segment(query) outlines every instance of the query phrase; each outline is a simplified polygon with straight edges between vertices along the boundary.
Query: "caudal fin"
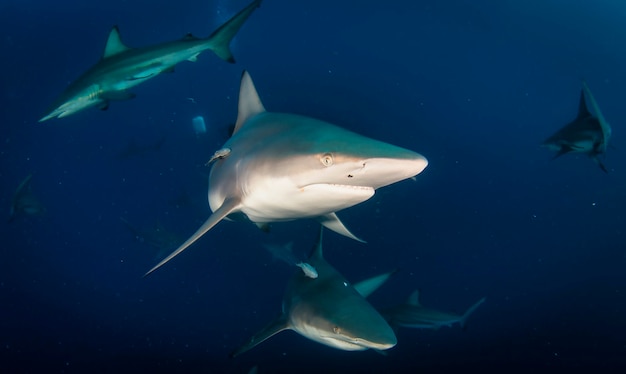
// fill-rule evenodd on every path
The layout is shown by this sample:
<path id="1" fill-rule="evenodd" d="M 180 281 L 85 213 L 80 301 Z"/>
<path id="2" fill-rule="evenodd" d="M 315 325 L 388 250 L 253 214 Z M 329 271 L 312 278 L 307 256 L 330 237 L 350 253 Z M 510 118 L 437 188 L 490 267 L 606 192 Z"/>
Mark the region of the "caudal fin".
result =
<path id="1" fill-rule="evenodd" d="M 213 52 L 219 57 L 224 60 L 231 63 L 235 62 L 234 58 L 230 49 L 230 43 L 243 24 L 255 9 L 260 6 L 262 0 L 255 0 L 212 33 L 208 38 L 213 47 L 212 48 Z"/>
<path id="2" fill-rule="evenodd" d="M 460 321 L 461 328 L 464 329 L 466 328 L 466 323 L 469 316 L 487 299 L 484 297 L 481 299 L 469 308 L 464 314 L 461 318 Z"/>

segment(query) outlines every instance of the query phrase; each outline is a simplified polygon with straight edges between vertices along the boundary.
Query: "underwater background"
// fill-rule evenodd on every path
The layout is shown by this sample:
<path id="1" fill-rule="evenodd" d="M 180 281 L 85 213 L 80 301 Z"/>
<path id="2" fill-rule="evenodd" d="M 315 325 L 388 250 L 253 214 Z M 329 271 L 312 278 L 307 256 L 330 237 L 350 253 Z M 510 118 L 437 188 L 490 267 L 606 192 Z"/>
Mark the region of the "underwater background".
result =
<path id="1" fill-rule="evenodd" d="M 174 40 L 189 32 L 204 37 L 249 3 L 245 0 L 196 1 L 111 0 L 106 2 L 7 0 L 0 1 L 0 124 L 0 204 L 8 219 L 14 191 L 32 173 L 31 190 L 43 207 L 40 214 L 23 214 L 0 226 L 0 372 L 4 373 L 104 373 L 141 372 L 246 373 L 255 366 L 259 372 L 376 372 L 515 371 L 618 370 L 626 368 L 626 141 L 623 129 L 626 125 L 626 3 L 618 0 L 436 1 L 314 1 L 265 0 L 244 24 L 231 45 L 237 64 L 228 64 L 209 52 L 133 89 L 136 99 L 112 103 L 107 112 L 92 108 L 65 118 L 38 123 L 46 108 L 65 87 L 100 58 L 110 27 L 118 25 L 125 44 L 138 47 Z M 372 199 L 337 214 L 365 245 L 328 231 L 323 243 L 326 260 L 353 282 L 396 268 L 400 271 L 369 299 L 377 308 L 403 302 L 418 287 L 423 305 L 460 314 L 481 297 L 487 297 L 462 330 L 458 325 L 434 330 L 399 329 L 397 346 L 383 355 L 371 351 L 347 352 L 320 345 L 292 332 L 283 332 L 233 360 L 228 354 L 280 313 L 283 292 L 291 274 L 299 270 L 271 257 L 262 244 L 294 242 L 294 250 L 304 259 L 315 241 L 318 226 L 312 219 L 273 224 L 268 234 L 251 224 L 223 221 L 184 253 L 148 277 L 142 275 L 197 229 L 210 213 L 207 201 L 207 160 L 229 137 L 229 125 L 236 120 L 239 79 L 244 68 L 250 72 L 267 110 L 308 115 L 423 154 L 430 164 L 418 177 L 379 189 Z M 586 155 L 565 155 L 557 159 L 539 143 L 576 117 L 582 79 L 586 80 L 614 133 L 605 160 L 607 175 Z M 207 133 L 194 131 L 193 118 L 203 116 Z"/>

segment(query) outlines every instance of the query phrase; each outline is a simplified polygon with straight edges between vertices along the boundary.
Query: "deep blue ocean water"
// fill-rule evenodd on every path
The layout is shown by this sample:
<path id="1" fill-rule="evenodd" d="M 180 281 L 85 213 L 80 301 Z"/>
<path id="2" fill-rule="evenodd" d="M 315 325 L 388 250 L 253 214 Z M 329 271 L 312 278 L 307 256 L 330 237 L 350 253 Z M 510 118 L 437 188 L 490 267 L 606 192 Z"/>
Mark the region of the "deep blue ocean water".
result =
<path id="1" fill-rule="evenodd" d="M 8 0 L 0 1 L 0 125 L 0 205 L 8 218 L 14 190 L 27 175 L 32 174 L 32 192 L 46 208 L 43 215 L 23 215 L 0 227 L 0 373 L 111 373 L 134 372 L 245 373 L 256 365 L 260 372 L 360 372 L 531 371 L 553 372 L 592 369 L 604 372 L 626 367 L 626 142 L 624 137 L 626 90 L 626 3 L 616 0 L 582 1 L 550 0 L 508 1 L 315 1 L 264 0 L 231 44 L 237 63 L 228 65 L 209 52 L 133 89 L 136 99 L 112 103 L 108 111 L 89 109 L 66 118 L 37 123 L 57 94 L 101 57 L 108 30 L 117 24 L 127 45 L 142 46 L 178 39 L 188 32 L 204 37 L 247 4 L 247 0 L 181 1 L 113 0 L 107 2 Z M 282 293 L 294 268 L 273 259 L 261 244 L 293 241 L 297 253 L 307 253 L 316 238 L 316 222 L 307 220 L 274 224 L 268 235 L 249 223 L 222 222 L 184 253 L 147 278 L 141 276 L 165 254 L 129 230 L 122 218 L 144 232 L 166 232 L 183 241 L 208 217 L 206 160 L 228 139 L 228 125 L 236 120 L 239 79 L 243 68 L 250 72 L 267 110 L 297 113 L 326 120 L 357 132 L 423 153 L 431 164 L 417 178 L 381 188 L 371 200 L 338 213 L 347 226 L 369 243 L 362 244 L 329 232 L 324 239 L 325 258 L 353 282 L 396 268 L 401 270 L 369 300 L 378 307 L 402 302 L 417 287 L 426 306 L 460 313 L 484 295 L 488 300 L 472 315 L 467 329 L 398 330 L 398 345 L 383 356 L 370 351 L 344 352 L 314 343 L 292 332 L 283 332 L 233 360 L 227 354 L 280 312 Z M 614 133 L 605 161 L 610 173 L 604 174 L 588 156 L 567 155 L 551 161 L 552 153 L 538 144 L 576 116 L 582 78 L 586 79 Z M 149 145 L 163 140 L 161 148 L 119 157 L 132 144 Z M 197 137 L 191 118 L 204 116 L 209 131 Z"/>

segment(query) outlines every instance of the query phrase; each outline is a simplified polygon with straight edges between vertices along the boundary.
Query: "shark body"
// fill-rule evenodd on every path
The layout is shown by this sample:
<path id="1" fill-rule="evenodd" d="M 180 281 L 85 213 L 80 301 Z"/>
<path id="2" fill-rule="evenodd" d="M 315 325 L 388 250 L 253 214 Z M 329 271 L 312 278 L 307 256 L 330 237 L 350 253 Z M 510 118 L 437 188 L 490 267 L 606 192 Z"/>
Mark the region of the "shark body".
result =
<path id="1" fill-rule="evenodd" d="M 544 141 L 542 145 L 556 152 L 554 158 L 569 153 L 581 153 L 586 154 L 595 161 L 604 172 L 608 172 L 605 166 L 599 157 L 605 153 L 612 133 L 611 127 L 605 119 L 594 97 L 584 81 L 579 101 L 579 107 L 577 117 Z M 595 116 L 588 110 L 586 98 L 591 103 Z"/>
<path id="2" fill-rule="evenodd" d="M 305 218 L 313 218 L 329 229 L 356 240 L 360 240 L 347 229 L 334 212 L 350 207 L 367 200 L 373 196 L 376 189 L 417 175 L 428 165 L 427 160 L 418 153 L 362 136 L 329 123 L 308 117 L 293 114 L 266 112 L 248 72 L 244 72 L 241 81 L 237 121 L 231 138 L 216 152 L 209 162 L 213 164 L 209 178 L 208 201 L 213 213 L 197 231 L 175 251 L 150 270 L 147 274 L 151 273 L 177 255 L 225 218 L 252 221 L 261 227 L 273 222 L 286 221 Z"/>
<path id="3" fill-rule="evenodd" d="M 102 109 L 107 109 L 110 101 L 130 99 L 135 96 L 130 89 L 164 72 L 173 72 L 174 66 L 183 61 L 196 61 L 199 54 L 207 50 L 211 50 L 220 58 L 229 62 L 235 62 L 229 47 L 230 42 L 248 17 L 260 4 L 262 0 L 255 0 L 206 38 L 199 38 L 189 34 L 180 40 L 139 48 L 130 48 L 122 42 L 118 28 L 114 26 L 109 34 L 102 58 L 81 76 L 69 85 L 53 104 L 48 113 L 38 121 L 42 122 L 55 117 L 61 118 L 91 107 L 98 107 Z"/>
<path id="4" fill-rule="evenodd" d="M 458 323 L 465 329 L 467 318 L 485 301 L 485 297 L 481 299 L 473 305 L 462 315 L 444 312 L 422 306 L 419 301 L 419 291 L 415 290 L 410 296 L 406 302 L 396 306 L 381 310 L 381 313 L 390 324 L 395 327 L 403 327 L 421 329 L 437 329 L 443 326 L 451 327 L 454 323 Z"/>
<path id="5" fill-rule="evenodd" d="M 274 335 L 285 330 L 292 330 L 309 339 L 328 346 L 343 350 L 354 351 L 370 349 L 385 350 L 394 347 L 397 341 L 394 331 L 375 308 L 365 298 L 380 287 L 390 276 L 393 272 L 383 274 L 352 285 L 322 257 L 322 230 L 308 262 L 317 269 L 318 277 L 312 279 L 299 271 L 291 277 L 284 295 L 281 315 L 275 320 L 253 336 L 243 345 L 231 353 L 233 357 L 242 354 Z"/>

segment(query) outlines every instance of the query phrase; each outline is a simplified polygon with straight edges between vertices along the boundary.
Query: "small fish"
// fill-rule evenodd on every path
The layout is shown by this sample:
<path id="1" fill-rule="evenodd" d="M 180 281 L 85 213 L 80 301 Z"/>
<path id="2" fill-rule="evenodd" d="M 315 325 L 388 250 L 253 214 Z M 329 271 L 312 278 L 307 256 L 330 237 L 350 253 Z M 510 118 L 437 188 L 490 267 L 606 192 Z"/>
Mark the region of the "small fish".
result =
<path id="1" fill-rule="evenodd" d="M 300 262 L 294 265 L 300 267 L 306 276 L 315 280 L 318 276 L 317 270 L 311 265 L 307 263 L 303 262 Z"/>

